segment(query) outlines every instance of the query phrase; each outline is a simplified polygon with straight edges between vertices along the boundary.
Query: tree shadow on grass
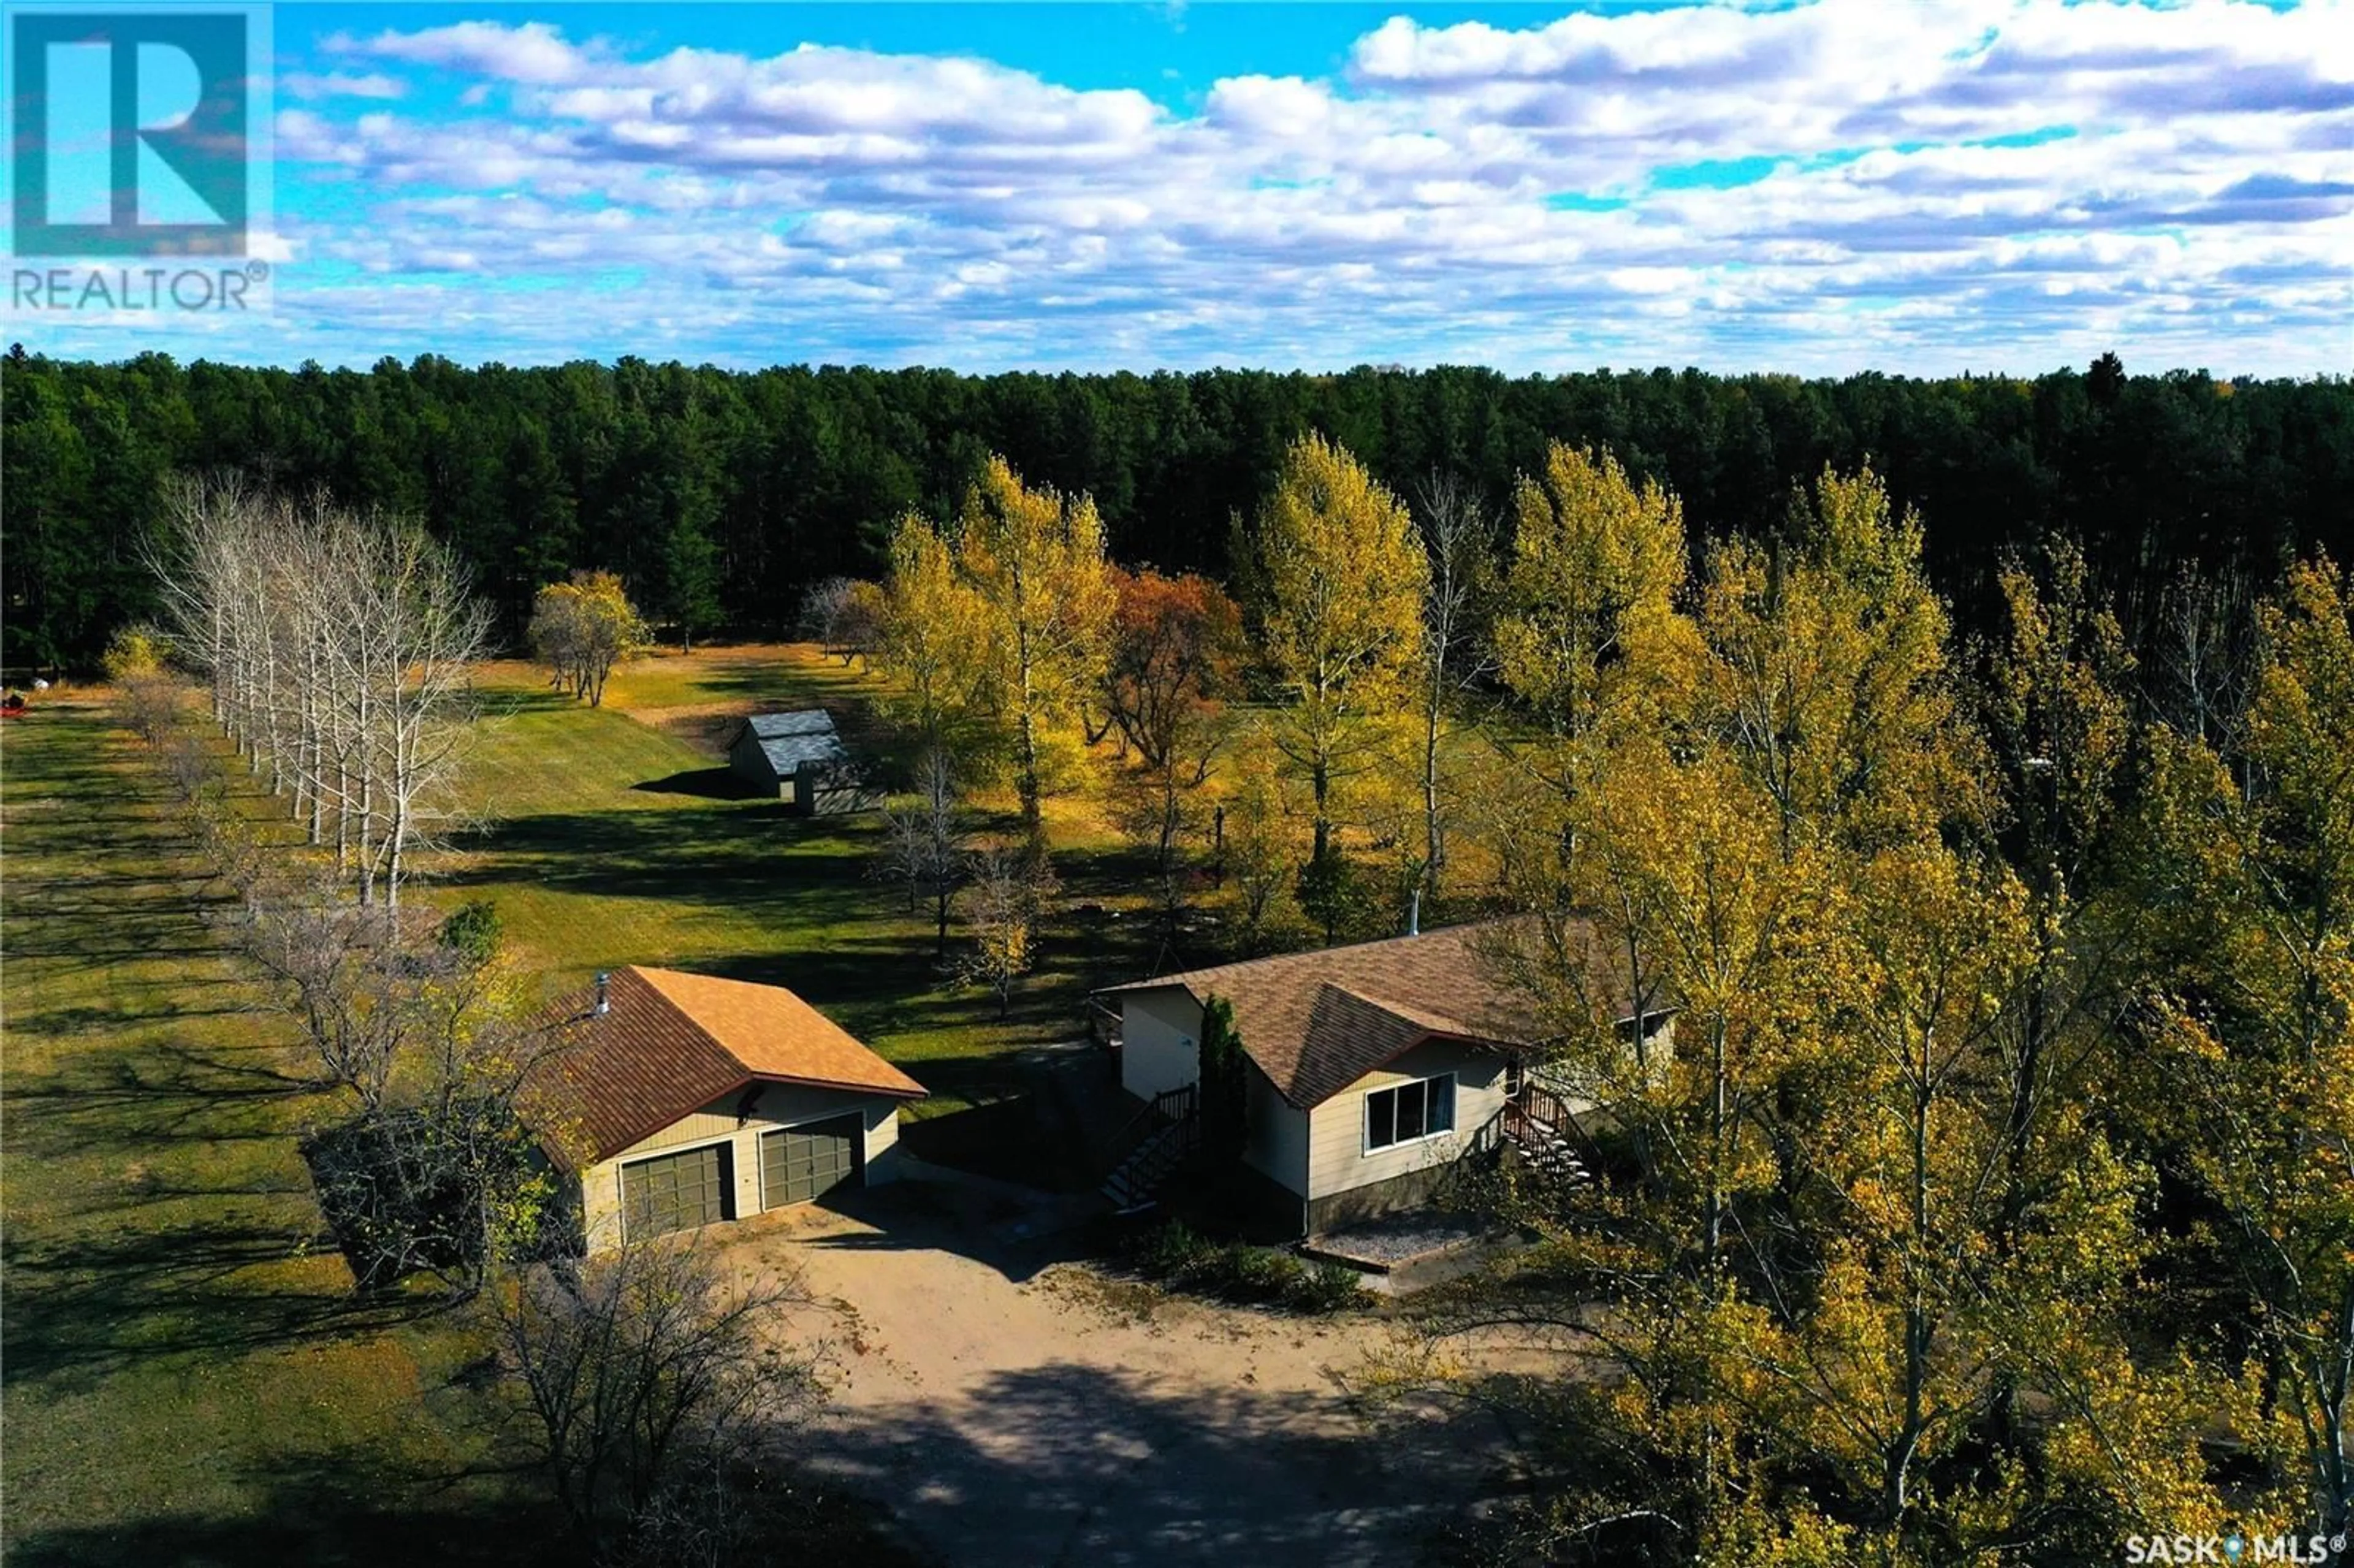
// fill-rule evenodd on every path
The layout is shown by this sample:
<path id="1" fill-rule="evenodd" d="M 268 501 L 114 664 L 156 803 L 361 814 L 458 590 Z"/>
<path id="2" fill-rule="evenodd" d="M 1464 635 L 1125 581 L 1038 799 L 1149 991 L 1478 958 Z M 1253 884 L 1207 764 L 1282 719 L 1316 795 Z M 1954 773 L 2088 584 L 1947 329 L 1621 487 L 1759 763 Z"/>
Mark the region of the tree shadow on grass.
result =
<path id="1" fill-rule="evenodd" d="M 526 884 L 579 897 L 667 901 L 712 909 L 779 933 L 778 953 L 745 955 L 745 967 L 784 960 L 835 973 L 831 996 L 877 999 L 935 987 L 939 980 L 929 943 L 914 933 L 919 917 L 903 916 L 891 891 L 872 875 L 881 825 L 874 819 L 801 819 L 776 810 L 717 808 L 673 811 L 546 814 L 508 820 L 473 845 L 466 864 L 451 870 L 446 885 L 468 891 Z M 1042 934 L 1040 970 L 1051 975 L 1105 945 L 1104 922 L 1057 913 Z M 660 955 L 598 954 L 586 961 L 658 961 Z M 804 980 L 784 980 L 821 1006 L 830 999 Z M 854 978 L 834 959 L 855 954 L 863 973 Z M 1085 901 L 1066 886 L 1066 905 Z M 1035 975 L 1022 989 L 1038 990 Z"/>
<path id="2" fill-rule="evenodd" d="M 20 1156 L 49 1150 L 61 1155 L 85 1155 L 94 1142 L 116 1145 L 127 1151 L 165 1141 L 220 1142 L 290 1137 L 280 1104 L 321 1093 L 321 1082 L 281 1071 L 274 1053 L 255 1049 L 252 1060 L 238 1060 L 239 1053 L 204 1050 L 166 1041 L 138 1052 L 69 1055 L 49 1076 L 12 1081 L 9 1089 L 11 1152 Z"/>
<path id="3" fill-rule="evenodd" d="M 505 685 L 482 690 L 477 694 L 475 713 L 478 719 L 493 721 L 524 714 L 582 708 L 588 706 L 567 687 L 544 684 L 534 687 Z"/>
<path id="4" fill-rule="evenodd" d="M 690 683 L 698 700 L 707 702 L 742 702 L 756 705 L 758 711 L 786 711 L 822 704 L 832 709 L 865 705 L 869 697 L 861 688 L 870 679 L 861 671 L 829 658 L 815 666 L 794 655 L 777 654 L 710 664 L 695 673 Z"/>
<path id="5" fill-rule="evenodd" d="M 259 1494 L 249 1509 L 239 1513 L 128 1515 L 101 1527 L 36 1529 L 12 1538 L 6 1558 L 12 1568 L 147 1568 L 162 1564 L 336 1564 L 343 1568 L 413 1568 L 425 1564 L 501 1564 L 578 1563 L 581 1555 L 564 1535 L 561 1519 L 525 1488 L 489 1472 L 424 1479 L 392 1471 L 355 1450 L 272 1460 L 267 1472 L 248 1477 Z"/>
<path id="6" fill-rule="evenodd" d="M 34 1013 L 12 1012 L 6 1022 L 11 1035 L 60 1036 L 111 1028 L 121 1023 L 124 1015 L 119 1008 L 111 1006 L 68 1006 Z M 175 1019 L 198 1019 L 232 1016 L 248 1011 L 240 1006 L 228 1006 L 214 1008 L 173 1008 L 168 1015 Z"/>
<path id="7" fill-rule="evenodd" d="M 727 900 L 755 906 L 810 884 L 856 885 L 863 874 L 869 844 L 843 831 L 841 819 L 811 820 L 790 815 L 779 805 L 720 805 L 655 812 L 613 810 L 535 814 L 502 819 L 457 844 L 472 858 L 442 880 L 453 886 L 526 881 L 589 895 Z M 709 769 L 674 778 L 699 778 Z"/>
<path id="8" fill-rule="evenodd" d="M 253 1494 L 249 1507 L 237 1512 L 138 1514 L 135 1504 L 122 1510 L 126 1517 L 102 1526 L 36 1528 L 13 1533 L 5 1553 L 10 1568 L 157 1568 L 161 1565 L 332 1564 L 338 1568 L 434 1568 L 446 1564 L 574 1568 L 591 1560 L 561 1512 L 547 1500 L 535 1471 L 519 1467 L 478 1467 L 440 1475 L 395 1467 L 367 1450 L 348 1447 L 322 1454 L 271 1457 L 242 1477 Z M 883 1534 L 879 1510 L 859 1499 L 787 1477 L 787 1490 L 760 1499 L 779 1526 L 748 1555 L 727 1558 L 744 1568 L 801 1568 L 810 1563 L 849 1563 L 866 1568 L 913 1568 L 925 1562 Z"/>
<path id="9" fill-rule="evenodd" d="M 9 1384 L 42 1380 L 64 1391 L 89 1386 L 132 1364 L 175 1355 L 211 1357 L 371 1334 L 444 1312 L 448 1301 L 419 1293 L 367 1301 L 311 1281 L 293 1287 L 270 1285 L 274 1266 L 302 1258 L 308 1238 L 284 1225 L 240 1217 L 121 1228 L 96 1234 L 7 1245 L 5 1255 L 9 1284 L 5 1311 L 8 1349 L 4 1375 Z"/>

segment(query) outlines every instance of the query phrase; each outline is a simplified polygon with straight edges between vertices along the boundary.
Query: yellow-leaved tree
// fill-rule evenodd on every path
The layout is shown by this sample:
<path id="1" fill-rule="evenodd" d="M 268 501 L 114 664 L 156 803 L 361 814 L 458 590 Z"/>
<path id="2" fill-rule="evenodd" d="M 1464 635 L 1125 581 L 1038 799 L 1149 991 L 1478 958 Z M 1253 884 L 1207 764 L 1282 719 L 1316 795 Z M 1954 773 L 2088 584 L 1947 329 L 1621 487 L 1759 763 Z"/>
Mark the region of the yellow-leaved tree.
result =
<path id="1" fill-rule="evenodd" d="M 1635 486 L 1614 456 L 1553 442 L 1541 476 L 1523 476 L 1515 488 L 1511 550 L 1494 639 L 1499 674 L 1553 733 L 1567 740 L 1580 740 L 1614 719 L 1628 717 L 1673 699 L 1678 662 L 1688 652 L 1689 626 L 1673 605 L 1686 577 L 1687 544 L 1680 501 L 1655 482 Z"/>
<path id="2" fill-rule="evenodd" d="M 1341 864 L 1333 842 L 1336 785 L 1373 764 L 1386 736 L 1380 720 L 1402 715 L 1422 637 L 1422 612 L 1429 567 L 1407 508 L 1341 447 L 1312 433 L 1290 446 L 1276 486 L 1236 550 L 1258 656 L 1283 705 L 1276 737 L 1283 756 L 1306 777 L 1312 804 L 1312 846 L 1303 884 L 1329 931 L 1338 923 Z"/>
<path id="3" fill-rule="evenodd" d="M 1766 792 L 1786 845 L 1819 832 L 1858 845 L 1896 842 L 1978 807 L 1978 740 L 1958 719 L 1946 650 L 1950 619 L 1926 580 L 1918 517 L 1893 512 L 1883 483 L 1868 467 L 1849 477 L 1826 469 L 1809 493 L 1794 503 L 1788 534 L 1774 546 L 1737 538 L 1712 553 L 1698 615 L 1710 652 L 1699 694 L 1701 723 L 1723 737 Z"/>
<path id="4" fill-rule="evenodd" d="M 891 702 L 926 750 L 953 751 L 960 726 L 970 717 L 985 670 L 979 645 L 982 607 L 960 575 L 952 545 L 929 521 L 912 512 L 899 519 L 890 540 L 888 573 L 882 591 L 876 654 L 896 683 Z"/>
<path id="5" fill-rule="evenodd" d="M 1579 973 L 1561 921 L 1590 894 L 1568 881 L 1585 813 L 1597 807 L 1586 791 L 1615 747 L 1653 745 L 1689 715 L 1698 662 L 1697 633 L 1676 601 L 1686 577 L 1687 543 L 1678 498 L 1655 483 L 1637 487 L 1613 456 L 1554 442 L 1541 476 L 1522 476 L 1514 492 L 1513 534 L 1492 638 L 1497 675 L 1537 722 L 1543 737 L 1507 750 L 1537 784 L 1538 797 L 1519 810 L 1496 848 L 1507 882 L 1535 916 L 1527 935 L 1543 938 L 1545 952 L 1528 978 Z"/>
<path id="6" fill-rule="evenodd" d="M 648 629 L 630 598 L 620 577 L 609 571 L 576 571 L 568 580 L 546 585 L 536 594 L 527 635 L 535 651 L 550 667 L 554 683 L 569 685 L 575 695 L 600 706 L 606 684 L 615 665 L 642 652 L 648 644 Z"/>
<path id="7" fill-rule="evenodd" d="M 1925 585 L 1917 523 L 1895 515 L 1875 478 L 1825 473 L 1780 540 L 1721 546 L 1684 618 L 1668 551 L 1609 551 L 1612 535 L 1666 540 L 1673 505 L 1587 458 L 1558 464 L 1553 485 L 1523 487 L 1522 595 L 1500 630 L 1500 664 L 1549 737 L 1527 747 L 1556 779 L 1557 843 L 1517 845 L 1516 889 L 1535 912 L 1493 956 L 1552 1015 L 1558 1043 L 1538 1071 L 1550 1092 L 1592 1106 L 1620 1180 L 1596 1190 L 1530 1177 L 1515 1201 L 1544 1241 L 1521 1266 L 1602 1303 L 1575 1319 L 1624 1377 L 1609 1389 L 1556 1388 L 1548 1403 L 1572 1456 L 1543 1515 L 1545 1538 L 1711 1563 L 1993 1563 L 2024 1545 L 2062 1555 L 2108 1547 L 2143 1507 L 2193 1526 L 2220 1518 L 2194 1438 L 2207 1415 L 2179 1368 L 2133 1354 L 2125 1307 L 2148 1248 L 2141 1212 L 2151 1181 L 2087 1107 L 2100 1030 L 2046 1028 L 2047 1064 L 2021 1091 L 2020 1021 L 2044 966 L 2069 967 L 2023 881 L 1992 852 L 1988 747 L 1958 698 L 1944 608 Z M 1607 592 L 1613 558 L 1659 561 L 1638 637 L 1628 627 L 1629 595 Z M 2023 1383 L 2043 1404 L 2031 1430 L 2008 1395 Z"/>
<path id="8" fill-rule="evenodd" d="M 1033 870 L 1043 866 L 1044 853 L 1040 761 L 1048 726 L 1074 722 L 1083 700 L 1097 688 L 1108 655 L 1116 594 L 1107 564 L 1103 528 L 1092 498 L 1027 486 L 1002 459 L 992 456 L 967 495 L 956 544 L 959 567 L 978 615 L 973 628 L 984 663 L 983 696 L 1010 739 L 1024 832 L 1024 853 Z"/>
<path id="9" fill-rule="evenodd" d="M 2150 739 L 2151 778 L 2140 825 L 2143 905 L 2151 914 L 2158 991 L 2140 1034 L 2158 1053 L 2141 1103 L 2152 1139 L 2188 1171 L 2207 1210 L 2214 1245 L 2193 1258 L 2218 1277 L 2234 1314 L 2252 1325 L 2271 1418 L 2244 1435 L 2275 1457 L 2302 1496 L 2275 1500 L 2271 1523 L 2282 1530 L 2300 1521 L 2330 1536 L 2354 1528 L 2354 585 L 2325 558 L 2295 568 L 2282 595 L 2260 608 L 2254 693 L 2233 746 L 2161 726 Z"/>

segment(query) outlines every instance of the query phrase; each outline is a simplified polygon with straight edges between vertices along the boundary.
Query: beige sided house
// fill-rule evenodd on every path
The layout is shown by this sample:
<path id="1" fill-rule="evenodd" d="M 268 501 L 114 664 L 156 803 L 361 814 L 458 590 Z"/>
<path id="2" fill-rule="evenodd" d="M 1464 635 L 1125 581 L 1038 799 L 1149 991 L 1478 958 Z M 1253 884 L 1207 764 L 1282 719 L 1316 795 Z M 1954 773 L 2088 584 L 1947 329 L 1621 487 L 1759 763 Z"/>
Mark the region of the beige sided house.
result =
<path id="1" fill-rule="evenodd" d="M 1492 922 L 1211 968 L 1114 987 L 1100 994 L 1121 1012 L 1121 1084 L 1170 1121 L 1169 1143 L 1182 1146 L 1180 1123 L 1195 1115 L 1204 1009 L 1214 997 L 1227 1001 L 1247 1063 L 1246 1164 L 1274 1186 L 1273 1202 L 1296 1208 L 1299 1233 L 1311 1235 L 1432 1198 L 1459 1160 L 1509 1139 L 1547 1168 L 1575 1170 L 1579 1106 L 1566 1101 L 1527 1070 L 1547 1033 L 1525 998 L 1495 979 L 1481 949 Z M 1113 1174 L 1106 1192 L 1123 1206 L 1150 1200 L 1150 1181 L 1166 1179 L 1174 1160 L 1156 1160 L 1147 1140 Z M 1648 1031 L 1666 1023 L 1656 1012 L 1646 1018 Z"/>
<path id="2" fill-rule="evenodd" d="M 898 1107 L 927 1091 L 787 989 L 633 965 L 600 977 L 594 993 L 578 999 L 558 1022 L 568 1041 L 535 1086 L 532 1113 L 568 1166 L 578 1164 L 584 1229 L 593 1251 L 623 1238 L 717 1223 L 806 1202 L 845 1185 L 877 1185 L 895 1174 Z"/>

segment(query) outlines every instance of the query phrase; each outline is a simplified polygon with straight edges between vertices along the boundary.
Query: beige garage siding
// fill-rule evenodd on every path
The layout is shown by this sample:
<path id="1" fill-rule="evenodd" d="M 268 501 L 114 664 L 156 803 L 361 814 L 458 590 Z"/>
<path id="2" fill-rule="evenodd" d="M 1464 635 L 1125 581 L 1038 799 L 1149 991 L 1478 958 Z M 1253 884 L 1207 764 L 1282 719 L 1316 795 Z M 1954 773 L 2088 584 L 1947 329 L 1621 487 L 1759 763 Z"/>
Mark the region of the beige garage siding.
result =
<path id="1" fill-rule="evenodd" d="M 856 1092 L 771 1084 L 761 1086 L 746 1117 L 739 1120 L 740 1094 L 713 1103 L 592 1168 L 583 1175 L 583 1216 L 592 1249 L 618 1242 L 621 1198 L 620 1166 L 633 1160 L 671 1150 L 722 1142 L 732 1145 L 734 1216 L 744 1217 L 761 1212 L 758 1141 L 762 1132 L 858 1112 L 864 1126 L 864 1156 L 866 1184 L 873 1185 L 891 1181 L 895 1174 L 898 1100 Z"/>
<path id="2" fill-rule="evenodd" d="M 1460 1156 L 1474 1133 L 1501 1110 L 1504 1101 L 1501 1057 L 1493 1052 L 1436 1040 L 1412 1050 L 1385 1070 L 1369 1075 L 1312 1109 L 1309 1117 L 1310 1198 L 1320 1198 L 1453 1161 Z M 1363 1143 L 1365 1094 L 1393 1084 L 1449 1073 L 1456 1075 L 1454 1132 L 1368 1153 Z"/>

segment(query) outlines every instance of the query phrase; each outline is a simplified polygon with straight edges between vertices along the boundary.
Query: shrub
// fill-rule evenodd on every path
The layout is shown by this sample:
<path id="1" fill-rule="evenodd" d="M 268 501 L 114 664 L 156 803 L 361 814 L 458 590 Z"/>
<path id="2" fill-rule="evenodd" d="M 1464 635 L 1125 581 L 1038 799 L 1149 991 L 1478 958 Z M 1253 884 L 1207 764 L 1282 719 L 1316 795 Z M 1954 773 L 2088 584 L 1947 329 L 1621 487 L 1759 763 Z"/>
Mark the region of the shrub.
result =
<path id="1" fill-rule="evenodd" d="M 1356 1274 L 1343 1266 L 1323 1263 L 1309 1264 L 1288 1251 L 1234 1241 L 1219 1243 L 1205 1238 L 1174 1220 L 1155 1229 L 1140 1242 L 1133 1255 L 1135 1267 L 1143 1275 L 1206 1296 L 1244 1305 L 1271 1306 L 1305 1313 L 1325 1313 L 1341 1309 L 1361 1301 Z"/>
<path id="2" fill-rule="evenodd" d="M 120 683 L 161 677 L 174 651 L 169 639 L 156 629 L 143 623 L 122 628 L 114 633 L 101 657 L 101 665 L 109 680 Z"/>
<path id="3" fill-rule="evenodd" d="M 1362 1304 L 1364 1298 L 1358 1271 L 1339 1264 L 1319 1261 L 1307 1264 L 1288 1289 L 1284 1304 L 1299 1312 L 1317 1314 L 1334 1312 Z"/>
<path id="4" fill-rule="evenodd" d="M 1171 1222 L 1156 1228 L 1145 1238 L 1138 1251 L 1136 1261 L 1139 1271 L 1154 1279 L 1175 1278 L 1193 1270 L 1214 1247 L 1180 1222 Z"/>
<path id="5" fill-rule="evenodd" d="M 437 1115 L 423 1108 L 372 1111 L 316 1131 L 299 1144 L 313 1180 L 323 1217 L 363 1295 L 387 1292 L 413 1273 L 429 1273 L 469 1291 L 493 1254 L 527 1257 L 547 1250 L 567 1251 L 563 1214 L 550 1202 L 554 1187 L 528 1134 L 507 1105 L 487 1097 L 455 1098 Z"/>
<path id="6" fill-rule="evenodd" d="M 443 919 L 437 931 L 438 940 L 476 969 L 487 963 L 499 952 L 504 938 L 504 924 L 493 902 L 484 899 L 465 902 Z"/>
<path id="7" fill-rule="evenodd" d="M 1222 1249 L 1217 1261 L 1217 1283 L 1227 1297 L 1251 1303 L 1279 1300 L 1305 1269 L 1298 1258 L 1287 1253 L 1234 1243 Z"/>

